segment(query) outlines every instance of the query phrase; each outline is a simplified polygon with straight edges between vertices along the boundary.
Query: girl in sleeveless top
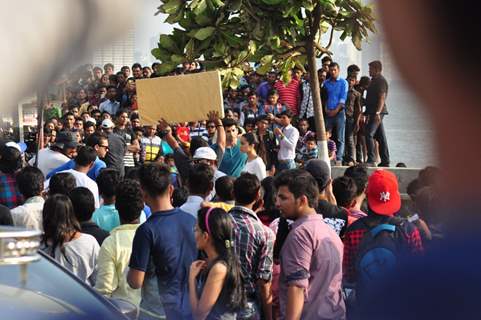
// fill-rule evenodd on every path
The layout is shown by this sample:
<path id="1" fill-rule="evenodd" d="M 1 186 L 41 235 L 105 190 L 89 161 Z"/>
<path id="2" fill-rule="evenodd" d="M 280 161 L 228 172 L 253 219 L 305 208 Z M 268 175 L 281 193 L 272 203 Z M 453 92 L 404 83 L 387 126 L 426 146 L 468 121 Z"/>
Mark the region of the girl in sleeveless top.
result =
<path id="1" fill-rule="evenodd" d="M 234 253 L 232 224 L 230 216 L 221 208 L 203 208 L 199 210 L 197 224 L 195 228 L 195 237 L 198 249 L 205 252 L 207 259 L 194 261 L 191 266 L 189 277 L 189 295 L 194 319 L 220 319 L 224 320 L 231 319 L 236 319 L 236 311 L 244 305 L 245 297 L 241 277 L 239 262 Z"/>

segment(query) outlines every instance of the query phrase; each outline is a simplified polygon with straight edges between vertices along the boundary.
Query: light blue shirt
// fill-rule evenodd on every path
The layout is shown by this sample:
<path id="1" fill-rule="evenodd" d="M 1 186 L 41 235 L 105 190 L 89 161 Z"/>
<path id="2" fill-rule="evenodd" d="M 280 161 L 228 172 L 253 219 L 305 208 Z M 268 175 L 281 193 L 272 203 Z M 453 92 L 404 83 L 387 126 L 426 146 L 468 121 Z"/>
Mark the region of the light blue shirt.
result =
<path id="1" fill-rule="evenodd" d="M 114 203 L 109 205 L 103 205 L 99 208 L 95 210 L 93 214 L 92 219 L 98 226 L 104 230 L 109 232 L 120 225 L 120 220 L 118 212 L 116 208 Z M 144 211 L 142 211 L 140 217 L 140 223 L 146 222 L 146 216 Z"/>
<path id="2" fill-rule="evenodd" d="M 106 100 L 100 104 L 99 109 L 102 112 L 106 111 L 107 112 L 111 115 L 115 115 L 117 112 L 120 106 L 120 103 L 117 101 Z"/>
<path id="3" fill-rule="evenodd" d="M 103 205 L 99 208 L 93 213 L 92 220 L 101 228 L 109 232 L 116 227 L 120 225 L 120 221 L 118 212 L 116 208 L 114 203 L 109 205 Z"/>
<path id="4" fill-rule="evenodd" d="M 326 89 L 328 98 L 327 101 L 326 106 L 328 110 L 332 110 L 336 108 L 340 104 L 345 104 L 346 102 L 348 90 L 348 84 L 346 80 L 342 78 L 338 77 L 336 80 L 330 79 L 324 81 L 323 86 Z"/>

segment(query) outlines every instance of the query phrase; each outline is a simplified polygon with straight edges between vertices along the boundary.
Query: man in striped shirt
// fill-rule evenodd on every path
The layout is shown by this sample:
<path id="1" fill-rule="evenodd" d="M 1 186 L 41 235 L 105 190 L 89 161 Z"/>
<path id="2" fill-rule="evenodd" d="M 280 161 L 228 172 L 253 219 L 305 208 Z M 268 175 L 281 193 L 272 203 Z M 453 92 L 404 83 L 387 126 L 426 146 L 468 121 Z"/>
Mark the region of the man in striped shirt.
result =
<path id="1" fill-rule="evenodd" d="M 234 181 L 234 187 L 235 207 L 229 211 L 233 221 L 234 243 L 236 254 L 239 258 L 241 263 L 245 289 L 247 296 L 247 306 L 237 314 L 237 319 L 261 319 L 260 315 L 263 314 L 262 319 L 272 319 L 272 308 L 271 310 L 272 298 L 270 293 L 273 265 L 273 249 L 275 237 L 274 233 L 268 227 L 264 226 L 254 211 L 260 198 L 260 183 L 256 176 L 248 173 L 244 173 Z M 258 301 L 258 297 L 260 297 L 260 306 Z"/>
<path id="2" fill-rule="evenodd" d="M 298 69 L 294 69 L 291 71 L 289 71 L 289 77 L 291 78 L 287 85 L 281 80 L 277 80 L 273 87 L 278 91 L 279 97 L 279 102 L 286 105 L 287 107 L 292 113 L 296 117 L 299 113 L 299 106 L 300 92 L 299 88 L 301 83 L 300 76 L 302 76 L 302 72 Z"/>

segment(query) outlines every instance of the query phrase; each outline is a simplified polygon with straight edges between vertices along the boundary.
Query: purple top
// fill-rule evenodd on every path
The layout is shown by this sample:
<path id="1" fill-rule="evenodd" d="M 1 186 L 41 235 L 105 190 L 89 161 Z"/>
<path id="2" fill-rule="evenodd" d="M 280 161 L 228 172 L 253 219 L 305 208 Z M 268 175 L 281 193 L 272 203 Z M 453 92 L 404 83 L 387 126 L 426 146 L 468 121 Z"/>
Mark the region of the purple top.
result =
<path id="1" fill-rule="evenodd" d="M 288 286 L 294 285 L 304 289 L 304 304 L 301 319 L 345 319 L 345 305 L 342 296 L 342 266 L 343 244 L 339 237 L 323 220 L 322 215 L 312 214 L 296 220 L 291 226 L 291 230 L 282 248 L 280 256 L 281 264 L 280 287 L 280 296 L 281 314 L 285 317 L 287 302 Z"/>

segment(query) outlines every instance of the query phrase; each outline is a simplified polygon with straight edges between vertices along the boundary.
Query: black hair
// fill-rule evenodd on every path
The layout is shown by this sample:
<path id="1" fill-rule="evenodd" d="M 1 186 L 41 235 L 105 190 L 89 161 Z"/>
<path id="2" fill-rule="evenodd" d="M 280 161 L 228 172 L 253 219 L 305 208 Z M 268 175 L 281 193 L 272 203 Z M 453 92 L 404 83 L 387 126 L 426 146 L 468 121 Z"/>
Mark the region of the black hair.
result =
<path id="1" fill-rule="evenodd" d="M 95 201 L 93 193 L 87 188 L 83 187 L 78 187 L 70 191 L 68 195 L 72 203 L 74 212 L 77 219 L 80 223 L 85 222 L 90 220 L 95 210 Z"/>
<path id="2" fill-rule="evenodd" d="M 278 91 L 275 89 L 273 89 L 268 92 L 268 96 L 270 96 L 279 95 Z"/>
<path id="3" fill-rule="evenodd" d="M 161 64 L 158 62 L 154 62 L 153 64 L 152 62 L 151 68 L 154 69 L 154 67 L 158 66 Z"/>
<path id="4" fill-rule="evenodd" d="M 199 163 L 190 168 L 187 183 L 188 188 L 191 195 L 205 195 L 209 194 L 213 187 L 214 171 L 211 166 L 205 163 Z"/>
<path id="5" fill-rule="evenodd" d="M 361 164 L 356 164 L 358 165 L 351 166 L 346 169 L 344 173 L 344 176 L 346 176 L 350 177 L 355 181 L 357 189 L 357 193 L 356 196 L 360 196 L 365 191 L 367 184 L 369 175 L 368 174 L 367 168 L 365 165 Z"/>
<path id="6" fill-rule="evenodd" d="M 42 171 L 35 167 L 28 166 L 24 168 L 18 173 L 16 177 L 16 181 L 18 188 L 20 192 L 24 197 L 26 199 L 36 196 L 40 196 L 44 188 L 44 181 L 45 179 Z"/>
<path id="7" fill-rule="evenodd" d="M 263 199 L 264 203 L 263 204 L 264 210 L 257 213 L 259 217 L 263 223 L 269 224 L 273 221 L 280 216 L 280 211 L 276 207 L 276 191 L 274 185 L 274 177 L 268 176 L 261 181 L 261 188 L 263 195 Z"/>
<path id="8" fill-rule="evenodd" d="M 259 144 L 259 141 L 256 135 L 256 134 L 252 133 L 247 133 L 242 136 L 248 143 L 250 145 L 254 145 L 256 148 Z"/>
<path id="9" fill-rule="evenodd" d="M 345 176 L 341 176 L 334 179 L 332 183 L 333 193 L 336 199 L 338 205 L 345 208 L 349 208 L 352 202 L 355 198 L 357 193 L 357 189 L 355 181 L 351 177 Z"/>
<path id="10" fill-rule="evenodd" d="M 121 221 L 125 223 L 131 223 L 139 218 L 144 207 L 143 197 L 139 182 L 135 180 L 126 179 L 118 185 L 115 192 L 116 199 L 115 206 L 118 211 Z"/>
<path id="11" fill-rule="evenodd" d="M 226 128 L 230 127 L 235 126 L 237 125 L 235 120 L 233 119 L 228 118 L 224 118 L 223 121 L 223 126 Z M 235 112 L 233 109 L 232 112 Z"/>
<path id="12" fill-rule="evenodd" d="M 355 64 L 353 64 L 348 66 L 347 71 L 348 75 L 350 75 L 352 73 L 356 72 L 360 72 L 360 67 Z"/>
<path id="13" fill-rule="evenodd" d="M 280 254 L 280 252 L 290 230 L 289 229 L 289 224 L 286 218 L 285 218 L 281 216 L 279 219 L 276 236 L 274 244 L 273 253 L 273 258 L 276 263 L 279 264 Z"/>
<path id="14" fill-rule="evenodd" d="M 88 137 L 85 142 L 87 146 L 94 148 L 96 145 L 100 145 L 102 140 L 108 140 L 108 137 L 103 133 L 95 133 L 89 136 Z"/>
<path id="15" fill-rule="evenodd" d="M 438 207 L 440 202 L 439 196 L 433 187 L 427 186 L 419 189 L 416 195 L 415 201 L 415 205 L 418 213 L 422 219 L 425 219 L 428 224 L 436 223 L 437 218 L 436 213 L 439 213 Z"/>
<path id="16" fill-rule="evenodd" d="M 312 175 L 308 172 L 304 170 L 298 169 L 293 169 L 291 170 L 286 170 L 282 172 L 275 178 L 274 183 L 276 190 L 283 186 L 286 186 L 290 192 L 294 195 L 295 199 L 305 195 L 308 201 L 309 207 L 316 209 L 317 207 L 319 192 L 318 184 Z"/>
<path id="17" fill-rule="evenodd" d="M 330 56 L 326 56 L 322 58 L 321 61 L 322 64 L 326 64 L 324 63 L 328 61 L 332 62 L 332 58 Z"/>
<path id="18" fill-rule="evenodd" d="M 138 68 L 142 69 L 142 67 L 140 63 L 134 63 L 131 68 L 131 69 Z"/>
<path id="19" fill-rule="evenodd" d="M 196 150 L 201 147 L 207 147 L 209 146 L 206 140 L 199 136 L 195 136 L 194 138 L 193 136 L 190 142 L 189 151 L 192 157 L 194 155 Z"/>
<path id="20" fill-rule="evenodd" d="M 60 249 L 61 253 L 65 255 L 64 244 L 72 240 L 76 232 L 80 232 L 80 226 L 78 220 L 76 219 L 71 201 L 65 194 L 54 194 L 45 201 L 42 213 L 44 233 L 42 239 L 42 243 L 47 246 L 48 254 L 55 258 L 55 252 L 58 247 Z"/>
<path id="21" fill-rule="evenodd" d="M 397 163 L 395 167 L 400 168 L 407 168 L 407 166 L 404 162 L 400 162 L 398 163 Z"/>
<path id="22" fill-rule="evenodd" d="M 77 156 L 75 157 L 75 161 L 76 165 L 78 165 L 84 167 L 88 166 L 94 162 L 96 160 L 97 154 L 94 148 L 89 146 L 83 146 L 78 149 Z"/>
<path id="23" fill-rule="evenodd" d="M 106 87 L 108 92 L 110 89 L 114 89 L 117 90 L 117 88 L 113 85 L 109 85 Z"/>
<path id="24" fill-rule="evenodd" d="M 0 225 L 5 226 L 13 226 L 13 219 L 11 215 L 11 212 L 9 208 L 5 206 L 0 204 Z"/>
<path id="25" fill-rule="evenodd" d="M 63 120 L 65 121 L 68 116 L 73 116 L 75 119 L 75 116 L 73 112 L 69 111 L 65 113 L 62 117 Z"/>
<path id="26" fill-rule="evenodd" d="M 97 176 L 96 181 L 99 190 L 99 194 L 104 198 L 112 198 L 115 194 L 115 189 L 121 181 L 121 176 L 120 172 L 112 168 L 106 168 L 101 170 L 99 175 Z"/>
<path id="27" fill-rule="evenodd" d="M 331 62 L 329 66 L 329 68 L 334 68 L 335 67 L 339 68 L 339 64 L 336 62 Z"/>
<path id="28" fill-rule="evenodd" d="M 172 198 L 172 206 L 176 207 L 180 207 L 181 206 L 186 202 L 189 195 L 187 188 L 183 187 L 179 187 L 181 188 L 177 188 L 173 191 Z"/>
<path id="29" fill-rule="evenodd" d="M 130 119 L 131 121 L 136 119 L 140 119 L 140 115 L 138 113 L 134 112 L 132 114 L 131 112 Z"/>
<path id="30" fill-rule="evenodd" d="M 406 188 L 407 193 L 413 201 L 414 201 L 418 192 L 422 187 L 422 186 L 418 178 L 417 178 L 413 180 L 407 185 L 407 190 Z"/>
<path id="31" fill-rule="evenodd" d="M 279 117 L 283 116 L 287 116 L 290 120 L 291 118 L 292 120 L 293 114 L 288 108 L 287 110 L 283 111 L 279 114 Z"/>
<path id="32" fill-rule="evenodd" d="M 317 142 L 317 139 L 315 134 L 309 134 L 305 139 L 305 143 L 311 141 Z"/>
<path id="33" fill-rule="evenodd" d="M 246 299 L 242 278 L 240 263 L 238 257 L 235 252 L 233 235 L 233 226 L 231 217 L 221 208 L 201 208 L 198 213 L 198 226 L 201 232 L 207 232 L 212 240 L 212 244 L 218 256 L 213 263 L 220 262 L 226 266 L 227 271 L 222 290 L 223 294 L 227 301 L 223 301 L 230 309 L 238 310 L 245 305 Z M 207 211 L 210 214 L 207 216 Z M 208 223 L 208 229 L 206 225 Z"/>
<path id="34" fill-rule="evenodd" d="M 50 178 L 49 187 L 49 195 L 58 194 L 62 194 L 66 195 L 70 193 L 75 187 L 76 189 L 76 182 L 75 178 L 71 173 L 67 172 L 61 172 L 54 175 Z"/>
<path id="35" fill-rule="evenodd" d="M 367 76 L 362 76 L 359 81 L 359 85 L 364 87 L 368 86 L 369 82 L 370 82 L 370 78 Z"/>
<path id="36" fill-rule="evenodd" d="M 122 71 L 126 69 L 129 69 L 130 71 L 130 67 L 128 66 L 122 66 L 120 70 Z"/>
<path id="37" fill-rule="evenodd" d="M 222 176 L 215 181 L 215 191 L 218 198 L 222 201 L 233 201 L 234 199 L 234 184 L 235 178 L 230 176 Z"/>
<path id="38" fill-rule="evenodd" d="M 90 128 L 91 127 L 95 127 L 95 124 L 89 121 L 88 121 L 84 123 L 84 129 Z M 95 146 L 95 145 L 96 144 L 92 145 Z M 92 136 L 91 134 L 90 136 Z M 88 138 L 87 139 L 88 141 Z"/>
<path id="39" fill-rule="evenodd" d="M 236 204 L 241 205 L 247 205 L 252 203 L 257 200 L 258 194 L 261 186 L 259 180 L 256 175 L 249 173 L 244 173 L 239 176 L 234 183 L 234 196 Z"/>
<path id="40" fill-rule="evenodd" d="M 142 189 L 150 196 L 154 198 L 160 196 L 164 195 L 168 191 L 168 187 L 171 185 L 170 178 L 170 169 L 166 166 L 161 164 L 153 163 L 149 163 L 141 166 L 139 170 L 139 178 Z"/>
<path id="41" fill-rule="evenodd" d="M 439 168 L 434 166 L 427 166 L 419 172 L 418 177 L 421 186 L 432 186 L 436 185 L 440 178 L 441 172 Z"/>
<path id="42" fill-rule="evenodd" d="M 11 174 L 15 172 L 22 167 L 22 161 L 21 152 L 17 149 L 13 147 L 3 146 L 0 149 L 0 171 L 6 174 Z"/>
<path id="43" fill-rule="evenodd" d="M 382 71 L 382 65 L 381 61 L 377 60 L 370 62 L 368 65 L 373 68 L 378 69 L 376 70 Z"/>
<path id="44" fill-rule="evenodd" d="M 128 117 L 129 113 L 128 109 L 122 108 L 120 109 L 116 112 L 115 117 L 119 117 L 122 113 L 126 113 Z"/>

